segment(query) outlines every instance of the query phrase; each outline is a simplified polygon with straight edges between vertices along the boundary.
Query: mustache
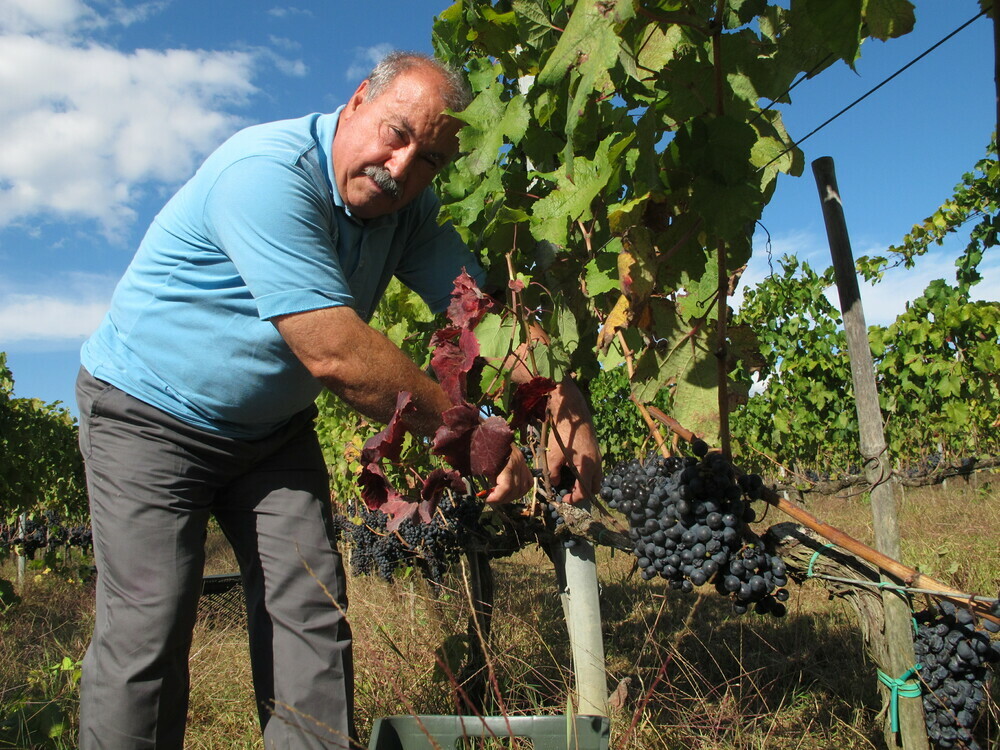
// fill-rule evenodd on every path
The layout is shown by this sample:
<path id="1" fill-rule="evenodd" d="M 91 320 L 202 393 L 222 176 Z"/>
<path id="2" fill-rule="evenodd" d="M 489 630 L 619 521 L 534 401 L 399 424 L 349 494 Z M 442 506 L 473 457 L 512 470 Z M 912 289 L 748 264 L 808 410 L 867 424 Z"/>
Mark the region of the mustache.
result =
<path id="1" fill-rule="evenodd" d="M 374 181 L 380 189 L 388 194 L 394 199 L 398 199 L 401 195 L 402 189 L 399 183 L 389 174 L 388 170 L 380 166 L 373 165 L 365 168 L 363 173 Z"/>

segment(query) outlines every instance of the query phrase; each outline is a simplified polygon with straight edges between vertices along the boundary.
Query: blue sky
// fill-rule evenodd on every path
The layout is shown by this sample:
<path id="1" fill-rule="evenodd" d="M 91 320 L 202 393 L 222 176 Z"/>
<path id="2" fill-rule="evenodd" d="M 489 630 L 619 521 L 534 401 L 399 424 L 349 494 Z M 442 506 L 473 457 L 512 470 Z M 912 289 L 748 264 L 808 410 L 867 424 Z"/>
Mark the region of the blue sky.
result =
<path id="1" fill-rule="evenodd" d="M 0 0 L 0 351 L 6 351 L 19 396 L 72 404 L 78 347 L 103 317 L 112 290 L 156 211 L 214 147 L 242 125 L 333 109 L 346 99 L 380 55 L 392 47 L 429 51 L 432 18 L 449 4 L 444 0 L 296 0 L 292 5 L 242 0 L 124 2 L 120 0 Z M 802 178 L 783 178 L 764 216 L 774 258 L 789 252 L 825 268 L 829 256 L 816 189 L 808 164 L 820 155 L 834 157 L 855 255 L 881 252 L 946 199 L 963 175 L 983 153 L 996 116 L 991 22 L 982 18 L 803 144 L 808 169 Z M 917 30 L 900 40 L 866 43 L 856 71 L 839 64 L 795 89 L 792 106 L 783 108 L 786 125 L 794 138 L 805 134 L 979 12 L 976 0 L 917 0 Z M 868 323 L 887 323 L 934 278 L 953 276 L 952 261 L 964 243 L 960 238 L 934 253 L 913 270 L 894 274 L 875 290 L 862 290 Z M 1000 270 L 990 258 L 979 294 L 992 300 L 1000 298 Z M 745 279 L 751 283 L 768 272 L 761 232 Z"/>

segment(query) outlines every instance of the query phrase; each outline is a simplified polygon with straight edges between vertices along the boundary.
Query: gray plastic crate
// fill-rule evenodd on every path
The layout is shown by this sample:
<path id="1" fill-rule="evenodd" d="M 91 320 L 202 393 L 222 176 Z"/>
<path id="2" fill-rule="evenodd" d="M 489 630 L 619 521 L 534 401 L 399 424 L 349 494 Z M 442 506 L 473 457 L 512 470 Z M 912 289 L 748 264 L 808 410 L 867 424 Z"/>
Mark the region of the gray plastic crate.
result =
<path id="1" fill-rule="evenodd" d="M 378 718 L 374 724 L 368 750 L 454 750 L 459 740 L 473 740 L 518 737 L 530 740 L 533 750 L 609 750 L 609 722 L 606 717 L 596 716 L 520 716 L 505 717 L 501 716 L 478 717 L 446 715 L 401 715 Z M 462 747 L 478 747 L 470 742 Z"/>

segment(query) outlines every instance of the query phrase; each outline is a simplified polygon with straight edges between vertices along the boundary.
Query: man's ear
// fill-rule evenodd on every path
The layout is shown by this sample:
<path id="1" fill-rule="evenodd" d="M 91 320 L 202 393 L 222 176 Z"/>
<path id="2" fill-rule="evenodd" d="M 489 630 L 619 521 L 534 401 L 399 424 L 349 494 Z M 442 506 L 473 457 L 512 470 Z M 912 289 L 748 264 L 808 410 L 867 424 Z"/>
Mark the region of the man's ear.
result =
<path id="1" fill-rule="evenodd" d="M 369 81 L 366 79 L 361 83 L 348 101 L 343 114 L 348 114 L 348 116 L 364 102 L 366 92 L 368 87 Z"/>

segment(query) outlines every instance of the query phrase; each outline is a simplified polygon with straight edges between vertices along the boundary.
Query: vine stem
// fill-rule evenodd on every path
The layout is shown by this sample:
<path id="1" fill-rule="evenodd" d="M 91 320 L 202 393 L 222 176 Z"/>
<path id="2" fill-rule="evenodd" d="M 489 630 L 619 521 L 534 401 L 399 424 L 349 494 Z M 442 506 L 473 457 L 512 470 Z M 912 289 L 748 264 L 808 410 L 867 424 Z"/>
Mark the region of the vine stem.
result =
<path id="1" fill-rule="evenodd" d="M 724 79 L 721 58 L 721 45 L 723 25 L 723 17 L 727 0 L 719 0 L 715 16 L 713 20 L 711 29 L 713 64 L 715 80 L 716 114 L 720 116 L 724 115 L 723 83 Z"/>
<path id="2" fill-rule="evenodd" d="M 785 513 L 804 526 L 841 548 L 868 562 L 900 580 L 908 587 L 915 587 L 936 592 L 938 596 L 974 610 L 981 616 L 1000 623 L 1000 619 L 990 614 L 988 606 L 983 602 L 970 598 L 967 594 L 934 579 L 876 550 L 818 519 L 807 511 L 782 497 L 774 489 L 764 486 L 762 499 Z M 696 438 L 694 434 L 657 408 L 650 406 L 649 412 L 683 439 L 690 441 Z"/>
<path id="3" fill-rule="evenodd" d="M 577 220 L 577 224 L 583 237 L 587 251 L 589 257 L 593 257 L 593 251 L 591 238 L 592 234 L 585 226 L 582 220 Z"/>
<path id="4" fill-rule="evenodd" d="M 717 361 L 718 398 L 721 450 L 726 459 L 732 461 L 729 411 L 728 366 L 728 305 L 727 298 L 729 281 L 726 269 L 726 254 L 725 243 L 720 239 L 718 243 L 718 331 L 717 346 L 715 354 Z"/>
<path id="5" fill-rule="evenodd" d="M 531 365 L 529 369 L 532 373 L 537 372 L 537 367 L 534 356 L 533 348 L 530 344 L 531 340 L 531 332 L 529 324 L 525 321 L 520 312 L 520 304 L 518 292 L 508 284 L 508 289 L 511 296 L 511 308 L 518 317 L 519 320 L 524 328 L 526 340 L 528 344 L 526 352 Z M 512 257 L 514 249 L 505 254 L 505 258 L 508 271 L 508 277 L 512 282 L 516 277 Z M 517 228 L 515 225 L 514 232 L 514 237 L 513 241 L 516 246 L 517 232 Z"/>
<path id="6" fill-rule="evenodd" d="M 726 268 L 726 244 L 720 237 L 717 241 L 717 303 L 718 333 L 716 350 L 720 447 L 724 456 L 731 462 L 732 458 L 729 413 L 728 365 L 728 297 L 729 279 Z M 721 56 L 723 20 L 727 0 L 719 0 L 712 28 L 712 50 L 715 79 L 716 114 L 721 117 L 724 113 L 724 98 L 723 93 L 724 81 Z"/>
<path id="7" fill-rule="evenodd" d="M 657 444 L 662 456 L 669 457 L 671 452 L 655 422 L 651 416 L 649 410 L 632 394 L 630 389 L 630 399 L 637 408 L 647 427 L 650 434 Z M 634 364 L 633 353 L 627 345 L 623 333 L 619 330 L 617 334 L 623 352 L 630 381 L 634 375 Z"/>

